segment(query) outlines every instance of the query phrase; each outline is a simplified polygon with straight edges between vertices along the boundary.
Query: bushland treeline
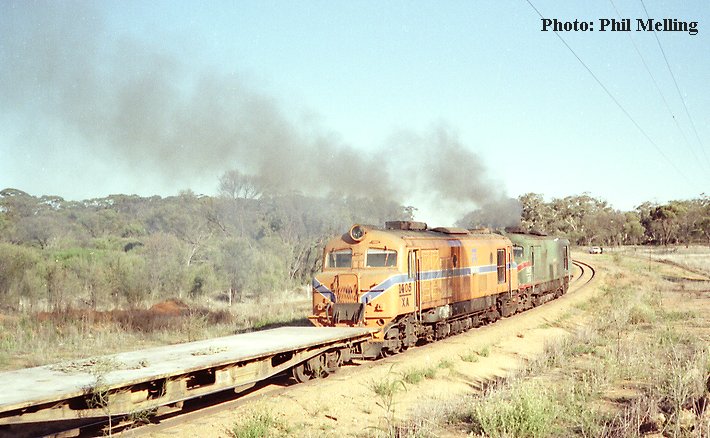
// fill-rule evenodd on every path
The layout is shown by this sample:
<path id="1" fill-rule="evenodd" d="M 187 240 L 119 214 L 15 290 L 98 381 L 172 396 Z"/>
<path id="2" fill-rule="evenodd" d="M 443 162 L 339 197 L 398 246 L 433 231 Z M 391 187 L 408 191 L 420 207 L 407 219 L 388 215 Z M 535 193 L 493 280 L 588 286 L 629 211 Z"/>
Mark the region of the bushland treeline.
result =
<path id="1" fill-rule="evenodd" d="M 230 302 L 250 297 L 268 301 L 271 294 L 305 284 L 320 267 L 322 245 L 327 238 L 342 233 L 353 223 L 383 224 L 387 220 L 411 220 L 414 209 L 386 200 L 342 196 L 312 197 L 296 193 L 267 194 L 249 177 L 234 171 L 221 176 L 219 196 L 205 196 L 186 191 L 172 197 L 120 195 L 82 201 L 68 201 L 56 196 L 33 196 L 16 189 L 0 190 L 0 310 L 58 310 L 81 307 L 96 309 L 135 307 L 172 297 L 197 299 L 207 295 Z M 545 202 L 541 195 L 530 193 L 517 198 L 522 208 L 521 225 L 524 229 L 564 235 L 581 245 L 656 244 L 710 242 L 710 201 L 708 197 L 659 205 L 644 203 L 632 212 L 621 212 L 613 209 L 605 202 L 587 195 L 575 196 Z M 474 211 L 459 222 L 461 226 L 493 225 L 490 212 Z"/>
<path id="2" fill-rule="evenodd" d="M 521 210 L 520 226 L 526 231 L 538 231 L 553 235 L 564 235 L 577 245 L 631 245 L 648 244 L 659 245 L 701 243 L 710 245 L 710 197 L 703 195 L 696 199 L 671 201 L 664 204 L 645 202 L 632 211 L 623 211 L 615 210 L 605 201 L 586 194 L 553 199 L 546 203 L 541 194 L 529 193 L 518 198 Z M 457 225 L 465 227 L 490 226 L 496 227 L 495 217 L 491 217 L 491 212 L 476 210 L 464 217 Z"/>
<path id="3" fill-rule="evenodd" d="M 103 309 L 138 306 L 167 298 L 199 298 L 206 294 L 227 301 L 262 296 L 266 303 L 270 294 L 306 283 L 320 264 L 322 245 L 326 239 L 344 231 L 353 223 L 381 224 L 392 218 L 406 220 L 412 218 L 412 209 L 384 200 L 335 196 L 319 198 L 294 194 L 264 195 L 241 176 L 222 177 L 220 197 L 201 196 L 188 191 L 167 198 L 118 195 L 75 202 L 52 196 L 35 197 L 16 189 L 6 189 L 0 192 L 0 310 L 57 310 L 80 307 Z"/>

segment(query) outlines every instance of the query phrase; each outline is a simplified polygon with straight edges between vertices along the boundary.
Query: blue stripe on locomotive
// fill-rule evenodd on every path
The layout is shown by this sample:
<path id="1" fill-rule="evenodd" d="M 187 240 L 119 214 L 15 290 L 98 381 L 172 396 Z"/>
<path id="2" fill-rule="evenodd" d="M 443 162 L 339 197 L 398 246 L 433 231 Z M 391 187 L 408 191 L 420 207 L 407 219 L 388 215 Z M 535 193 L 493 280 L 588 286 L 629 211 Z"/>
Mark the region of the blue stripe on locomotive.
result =
<path id="1" fill-rule="evenodd" d="M 426 281 L 467 276 L 477 274 L 496 272 L 498 266 L 494 265 L 483 265 L 479 266 L 442 270 L 427 271 L 418 273 L 418 280 L 422 281 Z M 400 284 L 412 283 L 414 280 L 405 274 L 398 274 L 390 277 L 372 288 L 360 297 L 361 303 L 367 303 L 375 299 L 391 287 Z M 315 290 L 333 302 L 336 302 L 336 295 L 327 287 L 314 278 L 312 283 Z M 506 264 L 506 269 L 517 269 L 517 264 L 514 262 Z"/>

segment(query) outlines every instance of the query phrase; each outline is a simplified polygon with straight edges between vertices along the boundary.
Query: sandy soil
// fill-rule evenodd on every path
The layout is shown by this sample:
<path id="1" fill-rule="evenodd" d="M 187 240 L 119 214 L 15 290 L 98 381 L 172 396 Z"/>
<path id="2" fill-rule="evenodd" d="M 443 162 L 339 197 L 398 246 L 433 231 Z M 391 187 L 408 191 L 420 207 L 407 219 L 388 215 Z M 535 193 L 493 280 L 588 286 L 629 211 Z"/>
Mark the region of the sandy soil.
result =
<path id="1" fill-rule="evenodd" d="M 141 430 L 141 436 L 161 437 L 226 436 L 238 420 L 257 410 L 268 412 L 287 426 L 292 436 L 376 436 L 378 429 L 386 426 L 387 412 L 371 385 L 385 379 L 394 380 L 401 379 L 400 373 L 410 368 L 421 368 L 438 364 L 443 360 L 450 361 L 452 366 L 438 368 L 436 378 L 423 380 L 415 385 L 406 385 L 406 390 L 397 392 L 393 409 L 395 418 L 405 418 L 424 403 L 434 403 L 479 391 L 487 382 L 506 376 L 525 365 L 527 361 L 542 353 L 546 343 L 570 334 L 567 330 L 554 326 L 555 322 L 574 309 L 574 305 L 587 300 L 597 293 L 596 286 L 605 274 L 603 270 L 597 268 L 597 275 L 590 285 L 579 290 L 576 284 L 568 294 L 552 302 L 513 317 L 435 343 L 409 350 L 403 354 L 383 360 L 346 367 L 325 380 L 318 380 L 276 391 L 265 389 L 266 395 L 252 394 L 248 403 L 235 407 L 195 418 L 148 427 Z M 489 350 L 489 354 L 473 362 L 464 361 L 461 356 L 473 351 Z M 595 264 L 594 256 L 575 254 L 578 259 Z M 572 319 L 570 328 L 583 322 Z M 136 432 L 129 432 L 123 435 L 130 436 Z"/>

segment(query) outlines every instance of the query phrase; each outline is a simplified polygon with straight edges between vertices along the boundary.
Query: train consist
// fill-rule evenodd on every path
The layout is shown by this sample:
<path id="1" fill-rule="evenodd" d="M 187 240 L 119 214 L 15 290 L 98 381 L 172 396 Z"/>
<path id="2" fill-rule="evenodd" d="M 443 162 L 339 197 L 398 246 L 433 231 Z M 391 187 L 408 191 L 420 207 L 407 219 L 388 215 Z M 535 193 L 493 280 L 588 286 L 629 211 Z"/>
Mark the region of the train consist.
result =
<path id="1" fill-rule="evenodd" d="M 457 228 L 428 228 L 425 223 L 408 221 L 387 222 L 384 229 L 365 225 L 355 225 L 346 233 L 329 241 L 324 248 L 323 270 L 313 279 L 313 315 L 309 318 L 315 326 L 370 327 L 375 332 L 370 342 L 358 344 L 357 351 L 351 352 L 355 357 L 372 358 L 394 354 L 420 343 L 436 340 L 525 310 L 560 296 L 566 292 L 571 278 L 569 243 L 566 239 L 513 232 L 499 234 L 484 230 L 469 230 Z"/>
<path id="2" fill-rule="evenodd" d="M 34 427 L 74 419 L 93 419 L 105 416 L 107 412 L 118 415 L 162 409 L 168 411 L 179 409 L 186 400 L 229 389 L 240 392 L 268 378 L 289 371 L 297 382 L 326 376 L 353 358 L 374 358 L 394 354 L 420 343 L 436 340 L 539 305 L 566 292 L 570 281 L 571 265 L 568 241 L 564 239 L 511 232 L 500 234 L 487 231 L 452 228 L 429 228 L 421 222 L 398 221 L 386 223 L 385 229 L 357 224 L 345 234 L 328 242 L 324 249 L 323 270 L 313 281 L 313 314 L 310 318 L 316 327 L 287 327 L 118 354 L 97 359 L 121 365 L 106 373 L 102 398 L 108 403 L 100 408 L 94 405 L 96 394 L 90 390 L 96 378 L 86 366 L 57 367 L 52 365 L 0 373 L 3 381 L 9 382 L 0 403 L 0 435 L 36 436 Z"/>

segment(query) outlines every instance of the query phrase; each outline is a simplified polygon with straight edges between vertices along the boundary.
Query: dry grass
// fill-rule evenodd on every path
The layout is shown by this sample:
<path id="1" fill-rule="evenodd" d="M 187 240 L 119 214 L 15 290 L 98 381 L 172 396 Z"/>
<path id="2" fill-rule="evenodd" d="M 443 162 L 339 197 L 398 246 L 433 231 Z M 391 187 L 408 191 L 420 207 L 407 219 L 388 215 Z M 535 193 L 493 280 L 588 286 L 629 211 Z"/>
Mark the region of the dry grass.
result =
<path id="1" fill-rule="evenodd" d="M 710 275 L 710 266 L 708 262 L 710 259 L 710 246 L 690 245 L 689 246 L 647 247 L 637 247 L 633 246 L 625 247 L 621 247 L 615 250 L 616 253 L 633 256 L 647 260 L 656 261 L 667 262 L 689 270 L 694 273 L 705 275 Z"/>
<path id="2" fill-rule="evenodd" d="M 687 294 L 681 297 L 674 291 L 678 284 L 668 280 L 668 268 L 677 277 L 684 278 L 685 274 L 676 267 L 653 265 L 651 270 L 645 269 L 645 260 L 605 254 L 597 260 L 607 275 L 600 296 L 581 307 L 584 312 L 594 316 L 586 326 L 575 326 L 569 338 L 547 345 L 544 355 L 531 362 L 526 370 L 502 382 L 493 382 L 483 394 L 473 394 L 463 399 L 447 400 L 421 407 L 407 423 L 409 430 L 417 429 L 417 436 L 438 436 L 452 434 L 493 437 L 547 437 L 551 436 L 614 437 L 634 437 L 653 432 L 665 436 L 710 437 L 710 301 L 706 297 Z"/>
<path id="3" fill-rule="evenodd" d="M 210 338 L 281 325 L 306 324 L 305 318 L 310 312 L 310 301 L 304 301 L 302 295 L 284 294 L 281 301 L 268 303 L 255 300 L 249 302 L 235 303 L 230 307 L 224 303 L 212 302 L 209 308 L 199 303 L 170 300 L 156 304 L 150 308 L 106 311 L 71 310 L 0 316 L 0 370 L 5 370 L 37 366 L 67 360 L 72 360 L 94 356 Z"/>

